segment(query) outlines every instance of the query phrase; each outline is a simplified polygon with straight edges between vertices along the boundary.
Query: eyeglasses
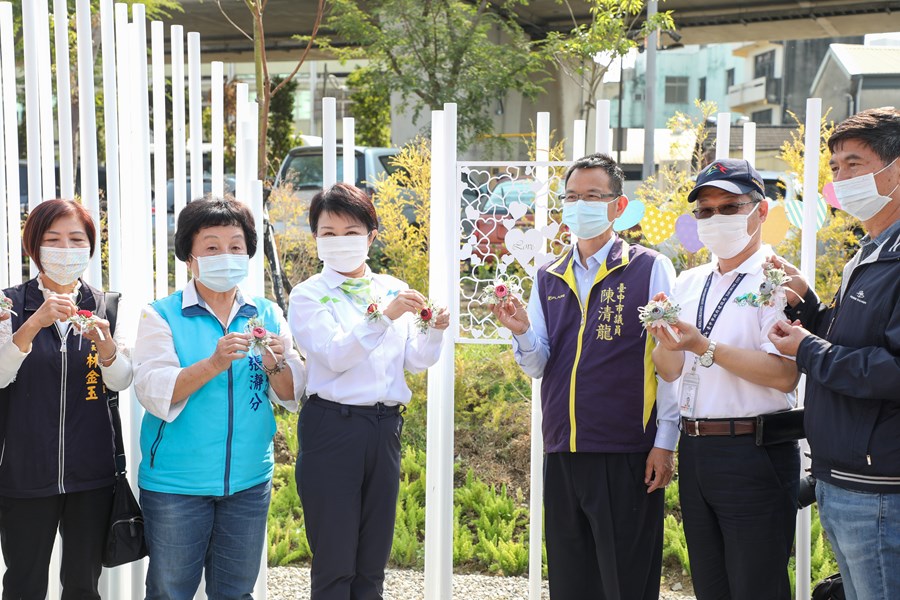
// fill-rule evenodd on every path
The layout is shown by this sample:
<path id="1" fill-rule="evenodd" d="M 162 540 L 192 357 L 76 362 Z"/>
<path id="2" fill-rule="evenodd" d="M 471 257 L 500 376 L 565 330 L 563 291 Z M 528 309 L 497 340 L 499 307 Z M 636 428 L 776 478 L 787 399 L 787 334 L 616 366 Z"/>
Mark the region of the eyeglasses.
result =
<path id="1" fill-rule="evenodd" d="M 725 204 L 715 208 L 711 207 L 705 208 L 700 208 L 692 210 L 694 217 L 699 220 L 707 219 L 716 214 L 719 214 L 727 216 L 738 214 L 741 207 L 745 205 L 759 203 L 755 200 L 750 201 Z"/>
<path id="2" fill-rule="evenodd" d="M 561 197 L 565 203 L 575 202 L 581 199 L 587 202 L 598 202 L 609 203 L 620 197 L 620 194 L 609 193 L 601 194 L 590 193 L 586 194 L 567 193 Z"/>

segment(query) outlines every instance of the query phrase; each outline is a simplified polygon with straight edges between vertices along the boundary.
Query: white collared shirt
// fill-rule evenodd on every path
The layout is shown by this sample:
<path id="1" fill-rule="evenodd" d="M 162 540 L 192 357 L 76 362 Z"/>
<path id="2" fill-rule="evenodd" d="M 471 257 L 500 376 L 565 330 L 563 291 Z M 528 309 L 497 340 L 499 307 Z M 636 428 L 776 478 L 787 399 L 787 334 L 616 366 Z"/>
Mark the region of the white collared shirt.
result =
<path id="1" fill-rule="evenodd" d="M 177 378 L 183 369 L 175 349 L 172 333 L 169 323 L 149 304 L 143 310 L 138 324 L 137 341 L 133 355 L 135 388 L 139 402 L 150 413 L 167 422 L 173 422 L 191 399 L 173 404 L 172 398 Z M 280 398 L 270 384 L 268 394 L 269 400 L 295 413 L 306 382 L 304 365 L 290 338 L 287 325 L 280 310 L 275 310 L 278 320 L 278 330 L 274 332 L 280 339 L 284 348 L 284 358 L 293 375 L 294 394 L 292 398 Z M 193 278 L 183 289 L 182 308 L 197 305 L 207 309 L 206 304 L 197 293 Z M 238 289 L 227 323 L 222 324 L 227 328 L 243 304 L 253 304 L 251 300 Z"/>
<path id="2" fill-rule="evenodd" d="M 708 338 L 717 342 L 744 349 L 760 351 L 781 356 L 768 338 L 768 334 L 775 322 L 786 318 L 778 308 L 765 306 L 755 307 L 748 303 L 741 305 L 735 299 L 749 293 L 757 294 L 764 278 L 762 265 L 767 257 L 775 254 L 770 246 L 763 245 L 760 249 L 735 269 L 722 276 L 715 261 L 680 273 L 675 283 L 673 298 L 681 307 L 681 319 L 695 325 L 700 299 L 707 279 L 712 272 L 712 281 L 704 306 L 704 326 L 708 322 L 720 301 L 740 273 L 746 274 L 724 306 Z M 708 369 L 697 364 L 696 370 L 700 383 L 692 415 L 684 415 L 696 418 L 740 418 L 786 410 L 796 406 L 795 392 L 785 393 L 773 388 L 752 383 L 733 374 L 714 363 Z M 691 371 L 697 358 L 693 353 L 686 351 L 682 375 Z"/>
<path id="3" fill-rule="evenodd" d="M 366 319 L 364 307 L 357 305 L 338 287 L 348 278 L 326 266 L 322 271 L 292 289 L 288 314 L 290 327 L 301 353 L 306 359 L 308 378 L 307 394 L 316 394 L 323 399 L 348 405 L 407 404 L 411 398 L 411 392 L 405 380 L 404 371 L 421 372 L 437 362 L 442 347 L 443 331 L 431 328 L 424 333 L 417 331 L 413 314 L 405 313 L 395 321 L 383 316 L 377 319 Z M 402 291 L 408 289 L 407 284 L 387 274 L 373 274 L 367 267 L 365 277 L 371 278 L 373 300 L 383 309 Z"/>
<path id="4" fill-rule="evenodd" d="M 99 363 L 104 385 L 111 390 L 120 391 L 130 387 L 132 380 L 132 363 L 128 348 L 133 340 L 131 324 L 125 319 L 117 320 L 113 338 L 118 348 L 116 360 L 108 366 Z M 0 388 L 4 388 L 14 381 L 22 364 L 31 351 L 23 353 L 13 341 L 12 319 L 0 321 Z M 63 339 L 72 332 L 70 323 L 66 321 L 56 321 L 55 325 Z M 37 275 L 37 283 L 45 300 L 53 293 L 42 285 L 41 275 Z M 76 303 L 81 285 L 79 280 L 70 296 Z M 126 301 L 120 297 L 118 315 L 124 314 L 121 308 Z"/>

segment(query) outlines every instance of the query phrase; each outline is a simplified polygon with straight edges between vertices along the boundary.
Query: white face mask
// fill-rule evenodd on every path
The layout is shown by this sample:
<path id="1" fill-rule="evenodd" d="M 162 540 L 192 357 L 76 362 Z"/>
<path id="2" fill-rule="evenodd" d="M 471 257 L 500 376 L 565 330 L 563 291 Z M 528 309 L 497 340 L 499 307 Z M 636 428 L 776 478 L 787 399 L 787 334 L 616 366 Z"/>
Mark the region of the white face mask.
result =
<path id="1" fill-rule="evenodd" d="M 355 235 L 316 237 L 318 257 L 330 268 L 340 273 L 348 273 L 357 269 L 367 260 L 369 236 Z"/>
<path id="2" fill-rule="evenodd" d="M 610 203 L 593 201 L 589 202 L 580 199 L 575 202 L 566 202 L 563 206 L 562 222 L 580 239 L 589 239 L 597 237 L 606 232 L 612 224 L 608 217 Z"/>
<path id="3" fill-rule="evenodd" d="M 698 237 L 710 250 L 715 256 L 725 259 L 733 258 L 746 248 L 759 228 L 750 235 L 747 230 L 749 218 L 758 209 L 758 202 L 750 213 L 745 214 L 727 215 L 716 214 L 709 218 L 697 220 Z"/>
<path id="4" fill-rule="evenodd" d="M 900 183 L 890 192 L 886 195 L 879 195 L 875 175 L 879 174 L 893 165 L 899 159 L 895 158 L 892 162 L 876 172 L 863 175 L 840 181 L 833 182 L 835 195 L 843 209 L 851 215 L 862 221 L 869 220 L 877 214 L 892 200 L 891 195 L 900 187 Z"/>
<path id="5" fill-rule="evenodd" d="M 40 261 L 43 273 L 57 284 L 64 286 L 74 283 L 85 271 L 90 261 L 90 248 L 67 248 L 45 247 L 41 246 L 40 251 Z"/>
<path id="6" fill-rule="evenodd" d="M 247 277 L 249 265 L 249 256 L 245 254 L 225 254 L 196 257 L 198 268 L 198 281 L 214 292 L 226 292 L 231 290 Z"/>

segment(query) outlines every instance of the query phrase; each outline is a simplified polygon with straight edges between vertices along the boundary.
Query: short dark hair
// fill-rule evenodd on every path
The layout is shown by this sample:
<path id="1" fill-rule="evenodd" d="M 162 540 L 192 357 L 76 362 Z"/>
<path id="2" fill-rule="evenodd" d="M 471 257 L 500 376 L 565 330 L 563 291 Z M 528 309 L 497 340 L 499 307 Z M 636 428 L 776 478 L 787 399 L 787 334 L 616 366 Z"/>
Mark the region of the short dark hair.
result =
<path id="1" fill-rule="evenodd" d="M 863 143 L 868 146 L 886 165 L 900 156 L 900 111 L 892 107 L 877 108 L 865 110 L 849 117 L 837 125 L 828 141 L 829 150 L 833 153 L 842 142 L 852 139 Z"/>
<path id="2" fill-rule="evenodd" d="M 211 227 L 232 225 L 241 227 L 246 241 L 249 257 L 254 257 L 257 247 L 257 237 L 254 217 L 248 206 L 238 201 L 230 193 L 221 198 L 209 195 L 189 203 L 179 212 L 174 242 L 176 258 L 184 262 L 191 255 L 193 243 L 196 236 L 202 229 Z"/>
<path id="3" fill-rule="evenodd" d="M 345 183 L 338 183 L 319 192 L 311 200 L 308 217 L 311 231 L 315 234 L 317 230 L 318 222 L 322 212 L 344 215 L 360 222 L 365 226 L 368 233 L 378 229 L 378 217 L 374 206 L 371 200 L 365 192 L 359 188 Z"/>
<path id="4" fill-rule="evenodd" d="M 90 253 L 92 257 L 95 251 L 96 235 L 96 229 L 92 217 L 85 207 L 73 200 L 65 199 L 50 199 L 40 203 L 31 211 L 25 222 L 22 240 L 24 251 L 35 263 L 39 270 L 44 271 L 40 261 L 40 249 L 43 236 L 56 220 L 63 217 L 76 217 L 82 222 L 90 245 Z"/>
<path id="5" fill-rule="evenodd" d="M 590 169 L 599 168 L 604 170 L 609 176 L 612 188 L 611 192 L 620 196 L 623 192 L 625 177 L 623 171 L 611 156 L 603 153 L 595 153 L 583 157 L 575 161 L 567 170 L 565 176 L 565 184 L 567 184 L 568 180 L 573 172 L 580 169 Z"/>

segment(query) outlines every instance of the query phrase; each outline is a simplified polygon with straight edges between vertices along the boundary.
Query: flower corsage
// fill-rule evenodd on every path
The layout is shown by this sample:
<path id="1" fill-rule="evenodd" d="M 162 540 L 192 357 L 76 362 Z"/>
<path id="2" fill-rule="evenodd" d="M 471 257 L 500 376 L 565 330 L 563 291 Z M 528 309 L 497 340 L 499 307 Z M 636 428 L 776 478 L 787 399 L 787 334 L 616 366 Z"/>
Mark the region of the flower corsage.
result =
<path id="1" fill-rule="evenodd" d="M 265 327 L 263 321 L 257 317 L 249 318 L 244 330 L 249 336 L 250 352 L 261 357 L 264 351 L 268 352 L 276 362 L 275 368 L 270 369 L 266 368 L 264 364 L 260 363 L 263 369 L 267 374 L 272 375 L 281 372 L 285 367 L 285 361 L 283 360 L 279 363 L 277 357 L 269 345 L 269 333 Z"/>
<path id="2" fill-rule="evenodd" d="M 380 319 L 383 315 L 378 303 L 373 301 L 368 306 L 366 310 L 365 319 L 370 322 L 376 321 Z"/>
<path id="3" fill-rule="evenodd" d="M 105 337 L 102 331 L 96 327 L 96 323 L 97 317 L 89 310 L 84 309 L 76 312 L 76 314 L 69 318 L 68 321 L 76 326 L 78 330 L 77 332 L 79 336 L 79 349 L 80 351 L 84 332 L 96 329 L 96 330 L 101 341 L 105 341 Z"/>
<path id="4" fill-rule="evenodd" d="M 794 291 L 785 286 L 792 278 L 782 269 L 777 268 L 771 263 L 764 263 L 764 281 L 760 284 L 758 300 L 760 306 L 766 306 L 775 307 L 783 311 L 787 304 L 786 293 L 789 291 L 797 295 Z"/>
<path id="5" fill-rule="evenodd" d="M 436 308 L 431 301 L 426 301 L 426 306 L 420 310 L 416 318 L 416 325 L 420 333 L 426 333 L 428 329 L 434 327 L 434 320 Z"/>
<path id="6" fill-rule="evenodd" d="M 0 313 L 7 313 L 18 316 L 16 312 L 12 310 L 13 305 L 13 301 L 0 293 Z"/>
<path id="7" fill-rule="evenodd" d="M 522 291 L 521 287 L 515 282 L 499 279 L 485 287 L 478 301 L 483 304 L 498 304 L 508 300 L 511 295 L 521 296 Z"/>
<path id="8" fill-rule="evenodd" d="M 663 300 L 652 300 L 646 305 L 639 308 L 639 317 L 641 322 L 646 329 L 656 326 L 663 325 L 676 342 L 680 341 L 680 336 L 671 326 L 678 322 L 680 311 L 680 306 L 667 297 Z"/>

